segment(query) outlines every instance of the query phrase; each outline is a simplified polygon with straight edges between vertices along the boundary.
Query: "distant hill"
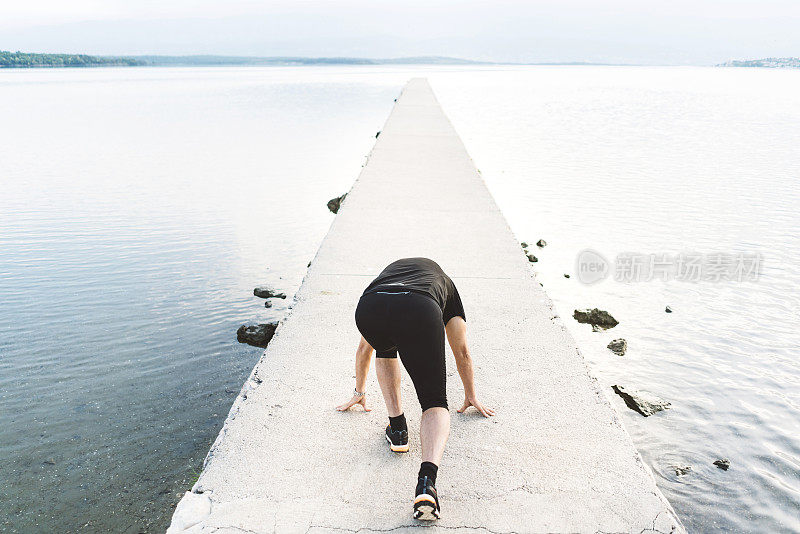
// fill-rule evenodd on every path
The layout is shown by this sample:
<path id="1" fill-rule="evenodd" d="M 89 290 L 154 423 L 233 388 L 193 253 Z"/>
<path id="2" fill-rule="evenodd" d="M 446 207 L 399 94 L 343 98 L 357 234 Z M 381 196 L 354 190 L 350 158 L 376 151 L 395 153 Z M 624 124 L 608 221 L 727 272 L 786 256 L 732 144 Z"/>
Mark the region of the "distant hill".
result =
<path id="1" fill-rule="evenodd" d="M 47 54 L 0 51 L 0 68 L 25 68 L 48 67 L 88 67 L 111 66 L 135 66 L 144 65 L 145 63 L 137 59 L 126 57 L 103 57 L 80 54 Z"/>
<path id="2" fill-rule="evenodd" d="M 458 65 L 481 64 L 481 62 L 463 59 L 435 56 L 375 59 L 370 58 L 334 57 L 273 57 L 239 56 L 196 55 L 182 56 L 164 56 L 133 56 L 134 59 L 142 61 L 149 65 L 160 66 L 189 66 L 240 65 L 267 65 L 280 66 L 303 65 L 371 65 L 394 64 L 449 64 Z"/>
<path id="3" fill-rule="evenodd" d="M 749 60 L 733 60 L 717 65 L 719 67 L 752 67 L 775 68 L 800 68 L 800 58 L 794 57 L 786 57 L 784 58 L 768 58 Z"/>
<path id="4" fill-rule="evenodd" d="M 486 64 L 481 62 L 463 59 L 435 56 L 379 59 L 339 57 L 265 57 L 205 55 L 171 56 L 148 55 L 142 56 L 94 56 L 82 54 L 48 54 L 0 51 L 0 68 L 69 67 L 132 66 L 233 66 L 240 65 L 291 66 L 324 65 L 384 65 L 388 64 L 405 65 L 416 64 L 461 65 Z"/>

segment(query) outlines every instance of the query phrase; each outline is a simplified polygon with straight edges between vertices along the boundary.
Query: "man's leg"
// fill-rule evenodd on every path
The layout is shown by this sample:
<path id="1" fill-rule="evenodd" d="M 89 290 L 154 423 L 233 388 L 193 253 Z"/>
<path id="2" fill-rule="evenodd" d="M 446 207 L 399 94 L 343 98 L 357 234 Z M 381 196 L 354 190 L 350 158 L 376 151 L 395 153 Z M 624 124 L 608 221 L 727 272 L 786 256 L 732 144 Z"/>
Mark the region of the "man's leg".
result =
<path id="1" fill-rule="evenodd" d="M 409 451 L 407 423 L 402 409 L 400 384 L 401 380 L 400 366 L 397 357 L 378 357 L 376 361 L 376 373 L 383 394 L 389 417 L 389 425 L 386 430 L 386 436 L 391 452 L 404 453 Z"/>
<path id="2" fill-rule="evenodd" d="M 401 380 L 401 372 L 400 365 L 396 357 L 392 358 L 378 357 L 376 361 L 375 367 L 378 380 L 384 399 L 387 409 L 389 417 L 396 417 L 403 413 L 401 402 L 401 392 L 400 388 Z"/>
<path id="3" fill-rule="evenodd" d="M 414 518 L 424 520 L 434 520 L 440 517 L 440 507 L 435 487 L 439 466 L 450 431 L 450 418 L 448 409 L 446 389 L 445 339 L 441 310 L 436 302 L 424 296 L 415 296 L 409 299 L 409 309 L 406 314 L 405 329 L 400 337 L 398 346 L 401 360 L 413 382 L 422 410 L 420 429 L 422 460 L 415 489 Z"/>
<path id="4" fill-rule="evenodd" d="M 446 408 L 440 407 L 433 407 L 424 411 L 421 418 L 420 433 L 422 452 L 422 462 L 429 462 L 439 466 L 450 431 L 450 417 L 449 412 Z"/>
<path id="5" fill-rule="evenodd" d="M 440 406 L 434 406 L 423 410 L 420 433 L 422 450 L 422 459 L 415 491 L 414 510 L 414 518 L 424 520 L 434 520 L 440 518 L 440 508 L 437 493 L 435 487 L 439 466 L 450 431 L 450 418 L 448 409 Z"/>

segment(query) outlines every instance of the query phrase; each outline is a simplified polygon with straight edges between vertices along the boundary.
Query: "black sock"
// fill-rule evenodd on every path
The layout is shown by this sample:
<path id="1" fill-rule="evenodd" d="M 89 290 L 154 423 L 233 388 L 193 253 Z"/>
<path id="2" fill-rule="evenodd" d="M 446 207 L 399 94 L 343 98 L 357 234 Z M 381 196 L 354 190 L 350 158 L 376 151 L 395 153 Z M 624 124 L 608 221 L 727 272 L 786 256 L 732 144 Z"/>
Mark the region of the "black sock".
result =
<path id="1" fill-rule="evenodd" d="M 392 431 L 396 432 L 399 431 L 407 431 L 407 423 L 403 412 L 401 414 L 395 417 L 389 417 L 390 424 Z"/>
<path id="2" fill-rule="evenodd" d="M 422 462 L 419 472 L 419 478 L 427 476 L 435 486 L 438 470 L 438 466 L 430 462 Z"/>

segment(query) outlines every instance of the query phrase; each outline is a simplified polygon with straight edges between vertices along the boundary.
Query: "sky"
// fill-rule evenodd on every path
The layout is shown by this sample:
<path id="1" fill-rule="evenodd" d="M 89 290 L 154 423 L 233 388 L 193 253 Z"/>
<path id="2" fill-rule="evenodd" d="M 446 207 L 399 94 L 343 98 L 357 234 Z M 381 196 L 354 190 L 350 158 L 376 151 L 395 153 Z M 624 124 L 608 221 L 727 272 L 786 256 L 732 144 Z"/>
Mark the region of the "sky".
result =
<path id="1" fill-rule="evenodd" d="M 465 1 L 437 0 L 347 0 L 337 1 L 305 0 L 283 1 L 261 0 L 69 0 L 0 0 L 0 50 L 125 55 L 159 54 L 172 55 L 205 54 L 267 56 L 370 57 L 448 56 L 498 62 L 587 62 L 637 64 L 714 64 L 731 59 L 800 56 L 800 0 L 672 0 L 666 3 L 626 0 L 526 0 Z"/>

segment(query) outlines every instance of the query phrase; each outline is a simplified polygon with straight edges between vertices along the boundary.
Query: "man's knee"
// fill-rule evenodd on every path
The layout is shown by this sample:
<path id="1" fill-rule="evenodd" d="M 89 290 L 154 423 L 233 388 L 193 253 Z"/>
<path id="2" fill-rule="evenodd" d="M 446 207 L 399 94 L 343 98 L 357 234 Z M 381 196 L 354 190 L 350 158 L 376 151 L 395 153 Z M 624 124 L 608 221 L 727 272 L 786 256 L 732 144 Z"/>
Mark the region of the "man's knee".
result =
<path id="1" fill-rule="evenodd" d="M 431 408 L 440 407 L 446 410 L 448 409 L 448 405 L 446 395 L 441 395 L 439 396 L 431 397 L 420 399 L 421 408 L 423 412 Z"/>

